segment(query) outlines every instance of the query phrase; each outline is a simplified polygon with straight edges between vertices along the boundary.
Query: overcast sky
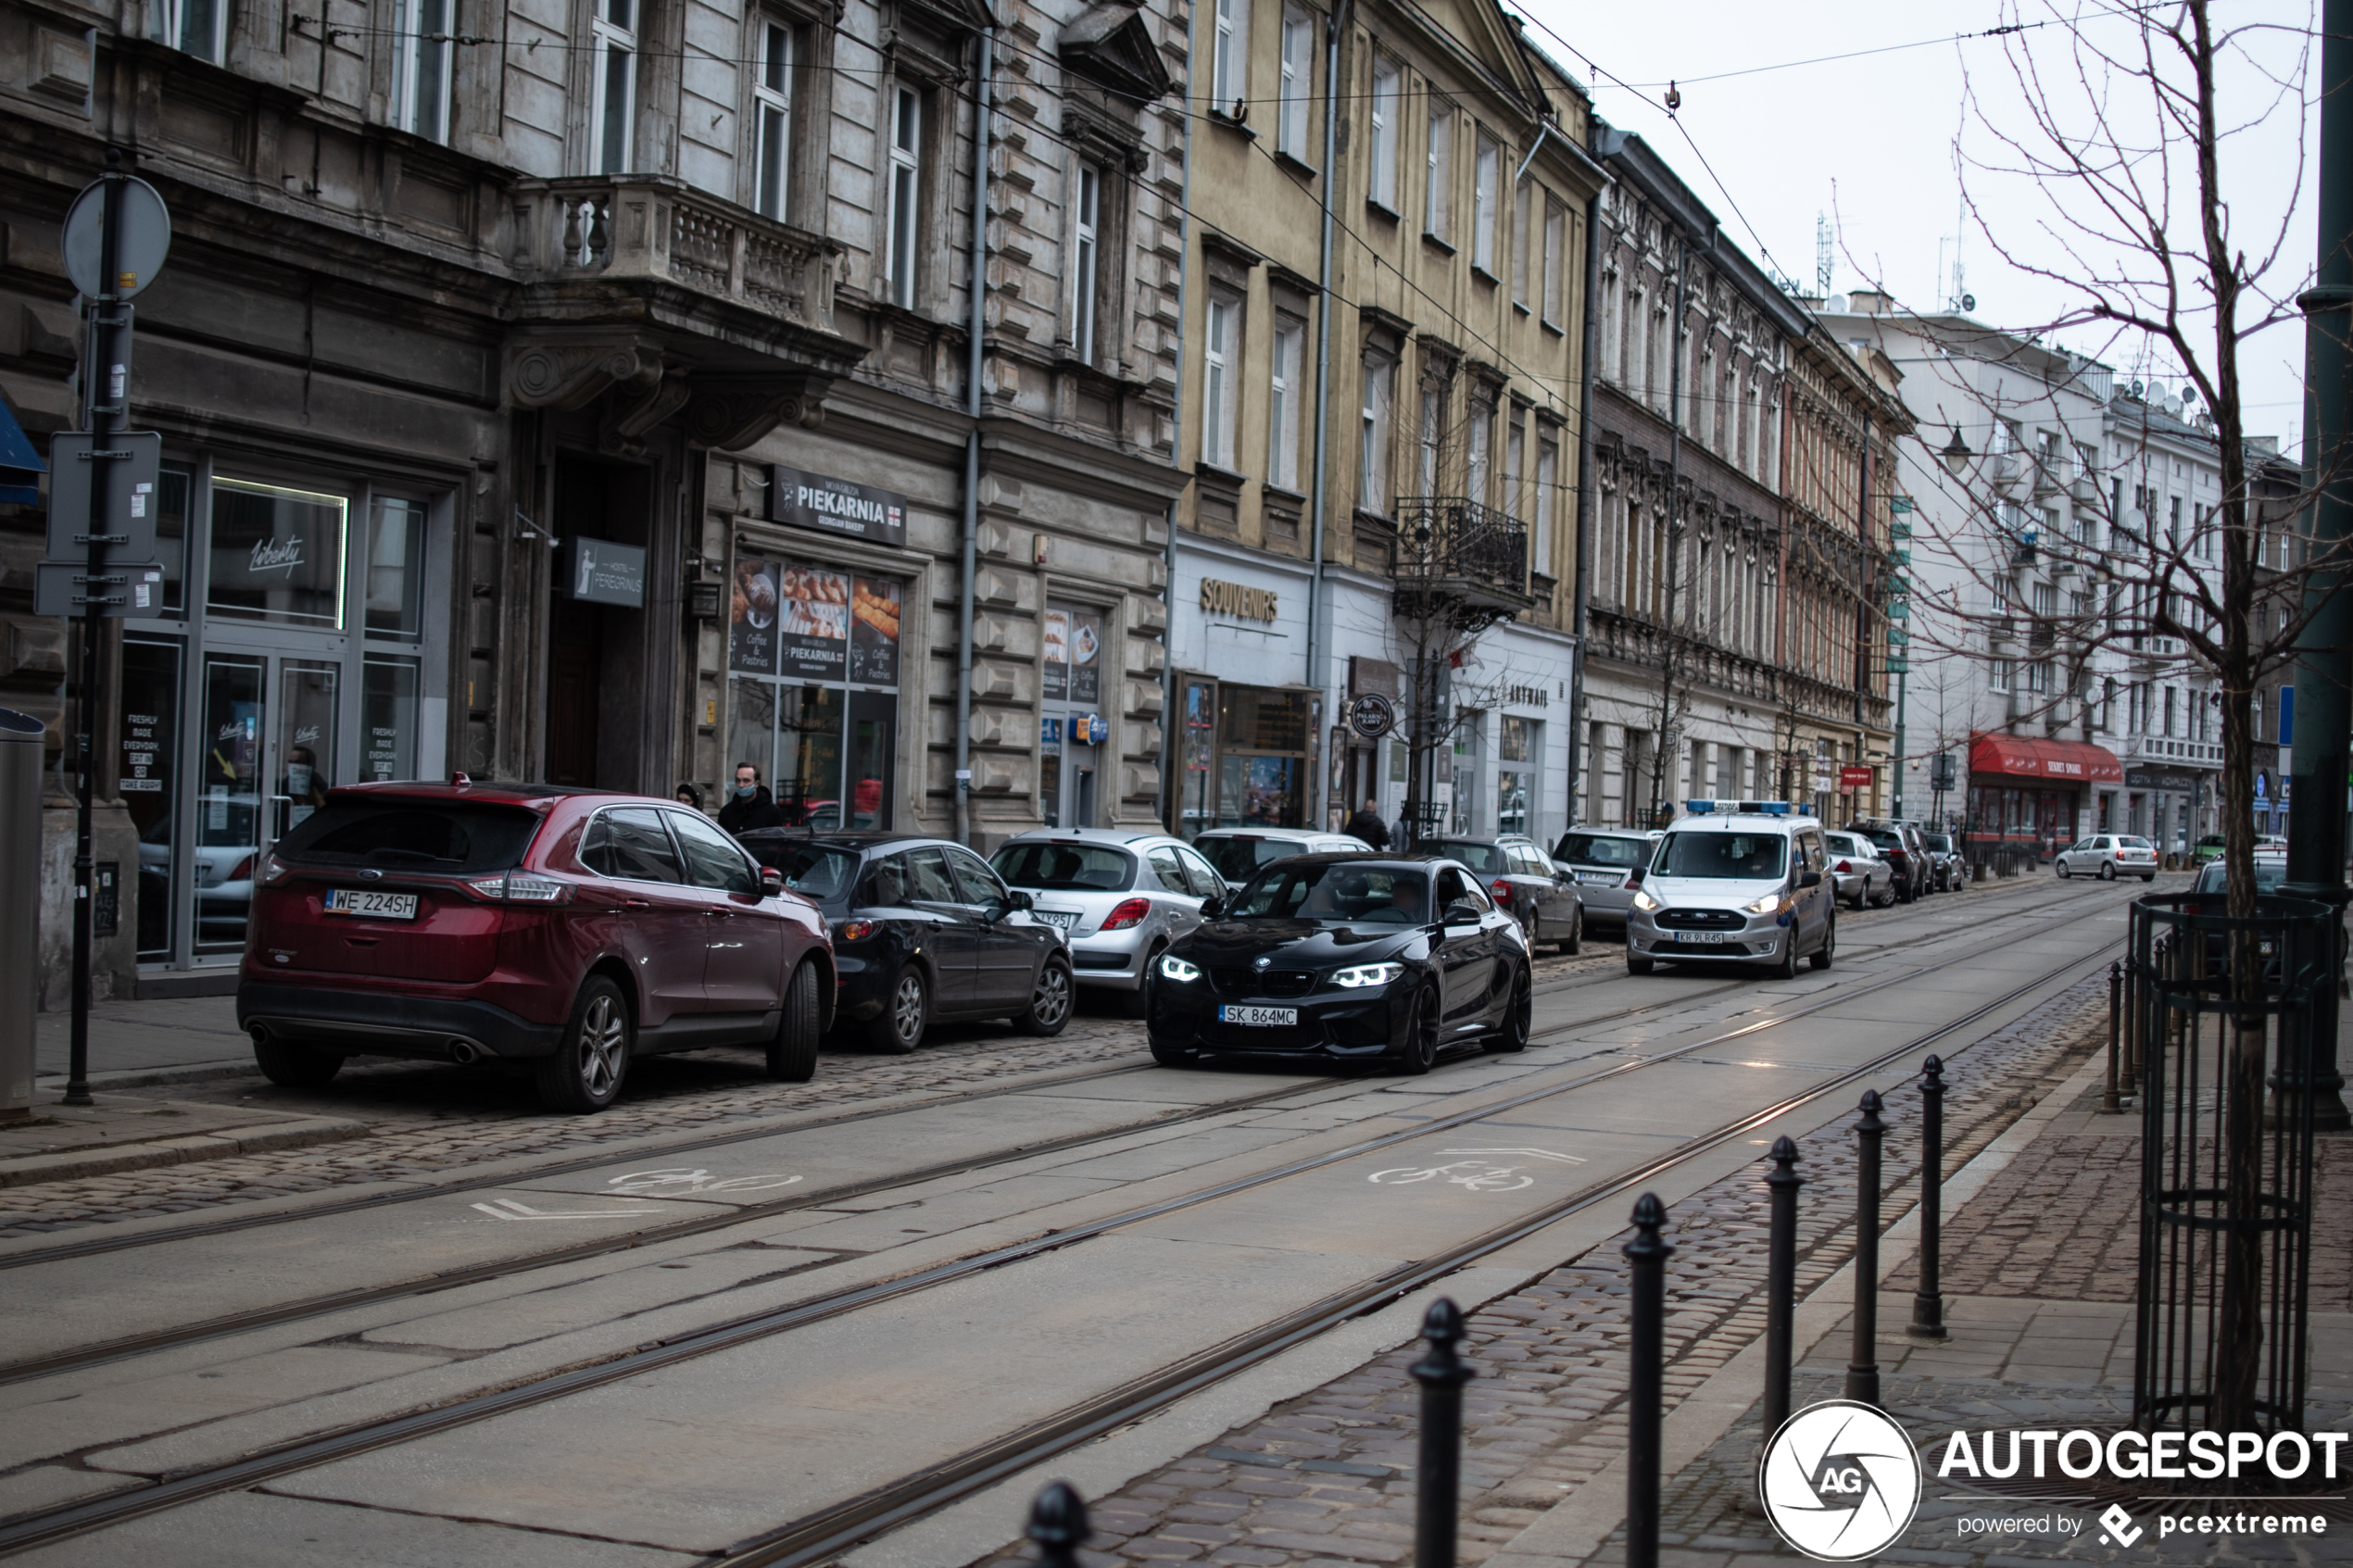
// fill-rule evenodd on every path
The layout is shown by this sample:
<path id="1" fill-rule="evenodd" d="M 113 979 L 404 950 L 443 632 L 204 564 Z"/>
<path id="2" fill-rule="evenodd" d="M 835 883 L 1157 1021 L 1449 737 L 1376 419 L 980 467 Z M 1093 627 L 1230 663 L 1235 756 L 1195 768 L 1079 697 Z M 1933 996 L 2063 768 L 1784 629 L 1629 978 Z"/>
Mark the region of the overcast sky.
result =
<path id="1" fill-rule="evenodd" d="M 1953 0 L 1932 6 L 1829 0 L 1794 7 L 1760 7 L 1749 0 L 1684 0 L 1671 6 L 1570 5 L 1567 0 L 1534 0 L 1521 7 L 1532 37 L 1593 89 L 1596 110 L 1612 124 L 1643 135 L 1720 218 L 1727 234 L 1766 267 L 1814 287 L 1818 214 L 1833 226 L 1832 292 L 1844 293 L 1878 278 L 1909 308 L 1941 308 L 1950 293 L 1955 234 L 1980 320 L 2032 331 L 2082 298 L 2005 263 L 1973 222 L 1965 228 L 1958 209 L 1964 176 L 1982 221 L 2016 251 L 2058 266 L 2049 186 L 1956 168 L 1955 141 L 1982 159 L 2001 152 L 1983 119 L 2032 133 L 2013 64 L 2030 51 L 2052 100 L 2076 123 L 2089 100 L 2068 56 L 2073 44 L 2064 26 L 1806 64 L 1793 63 L 1920 42 L 2057 14 L 2038 5 L 2019 11 L 1984 0 Z M 2299 129 L 2317 130 L 2317 108 L 2305 107 L 2298 57 L 2315 12 L 2298 0 L 2223 0 L 2213 8 L 2218 24 L 2277 23 L 2247 39 L 2258 63 L 2286 81 L 2286 94 L 2245 65 L 2223 75 L 2221 120 L 2249 126 L 2225 147 L 2224 180 L 2241 247 L 2272 245 L 2284 220 L 2289 235 L 2271 278 L 2273 293 L 2292 296 L 2312 270 L 2314 144 L 2307 134 L 2298 175 Z M 2242 351 L 2248 434 L 2276 434 L 2293 450 L 2301 420 L 2302 327 L 2274 326 Z M 2056 342 L 2103 358 L 2122 374 L 2177 385 L 2181 367 L 2139 342 L 2084 326 L 2058 332 Z M 2086 36 L 2111 45 L 2130 44 L 2133 24 L 2086 6 Z M 2146 106 L 2146 85 L 2116 84 L 2112 102 Z M 1660 102 L 1669 78 L 1682 92 L 1678 125 Z M 1981 102 L 1981 115 L 1964 110 L 1965 82 Z M 2085 211 L 2084 192 L 2065 192 L 2071 210 Z"/>

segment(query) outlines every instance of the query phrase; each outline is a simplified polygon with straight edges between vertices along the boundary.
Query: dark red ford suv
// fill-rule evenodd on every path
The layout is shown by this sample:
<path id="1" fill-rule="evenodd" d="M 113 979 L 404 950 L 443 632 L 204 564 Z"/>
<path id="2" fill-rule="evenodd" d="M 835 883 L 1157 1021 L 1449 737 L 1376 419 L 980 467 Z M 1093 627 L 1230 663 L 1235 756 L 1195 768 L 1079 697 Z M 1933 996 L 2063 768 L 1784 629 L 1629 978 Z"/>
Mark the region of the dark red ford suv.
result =
<path id="1" fill-rule="evenodd" d="M 813 1077 L 817 1037 L 831 1023 L 837 981 L 828 930 L 816 909 L 698 811 L 649 797 L 541 785 L 473 783 L 460 775 L 449 784 L 396 783 L 339 788 L 258 860 L 236 1010 L 265 1074 L 281 1085 L 323 1085 L 350 1053 L 532 1064 L 542 1099 L 553 1110 L 593 1112 L 615 1098 L 634 1055 L 726 1045 L 764 1045 L 770 1077 L 799 1083 Z"/>

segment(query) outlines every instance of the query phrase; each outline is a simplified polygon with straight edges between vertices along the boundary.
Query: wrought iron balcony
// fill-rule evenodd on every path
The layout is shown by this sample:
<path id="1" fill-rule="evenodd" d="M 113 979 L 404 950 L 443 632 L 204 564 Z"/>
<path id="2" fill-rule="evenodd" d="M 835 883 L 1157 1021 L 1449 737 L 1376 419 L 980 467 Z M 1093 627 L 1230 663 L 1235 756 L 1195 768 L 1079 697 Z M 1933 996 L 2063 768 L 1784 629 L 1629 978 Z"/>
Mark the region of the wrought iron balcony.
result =
<path id="1" fill-rule="evenodd" d="M 1400 497 L 1397 503 L 1398 545 L 1391 574 L 1400 593 L 1435 599 L 1451 599 L 1499 615 L 1518 614 L 1535 603 L 1528 583 L 1529 545 L 1527 528 L 1520 521 L 1494 508 L 1460 497 Z"/>

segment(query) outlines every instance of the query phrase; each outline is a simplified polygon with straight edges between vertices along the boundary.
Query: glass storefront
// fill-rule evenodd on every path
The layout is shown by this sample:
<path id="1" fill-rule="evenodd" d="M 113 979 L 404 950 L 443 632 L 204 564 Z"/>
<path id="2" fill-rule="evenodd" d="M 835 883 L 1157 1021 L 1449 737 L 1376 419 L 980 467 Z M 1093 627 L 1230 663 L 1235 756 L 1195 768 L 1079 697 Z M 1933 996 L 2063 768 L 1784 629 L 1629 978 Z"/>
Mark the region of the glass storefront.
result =
<path id="1" fill-rule="evenodd" d="M 1043 705 L 1038 806 L 1043 824 L 1050 827 L 1100 826 L 1097 819 L 1101 748 L 1096 734 L 1109 729 L 1097 711 L 1101 698 L 1102 613 L 1096 609 L 1050 603 L 1043 618 Z"/>
<path id="2" fill-rule="evenodd" d="M 825 828 L 889 828 L 892 822 L 903 583 L 805 561 L 769 558 L 738 558 L 732 586 L 729 654 L 731 671 L 726 767 L 751 764 L 792 822 Z"/>
<path id="3" fill-rule="evenodd" d="M 1498 834 L 1527 834 L 1534 819 L 1538 774 L 1534 763 L 1540 754 L 1541 721 L 1504 714 L 1499 718 L 1496 826 Z"/>
<path id="4" fill-rule="evenodd" d="M 1317 757 L 1322 709 L 1320 695 L 1309 691 L 1244 686 L 1199 678 L 1184 680 L 1183 775 L 1175 832 L 1189 838 L 1209 828 L 1223 826 L 1305 826 Z"/>
<path id="5" fill-rule="evenodd" d="M 117 759 L 122 794 L 140 843 L 137 927 L 140 961 L 170 966 L 229 959 L 242 949 L 255 864 L 269 846 L 316 809 L 337 783 L 440 775 L 443 739 L 425 720 L 426 694 L 436 687 L 443 662 L 426 624 L 449 571 L 447 543 L 437 547 L 433 502 L 419 496 L 281 485 L 214 473 L 203 463 L 167 466 L 159 483 L 158 557 L 166 566 L 165 618 L 126 624 Z"/>

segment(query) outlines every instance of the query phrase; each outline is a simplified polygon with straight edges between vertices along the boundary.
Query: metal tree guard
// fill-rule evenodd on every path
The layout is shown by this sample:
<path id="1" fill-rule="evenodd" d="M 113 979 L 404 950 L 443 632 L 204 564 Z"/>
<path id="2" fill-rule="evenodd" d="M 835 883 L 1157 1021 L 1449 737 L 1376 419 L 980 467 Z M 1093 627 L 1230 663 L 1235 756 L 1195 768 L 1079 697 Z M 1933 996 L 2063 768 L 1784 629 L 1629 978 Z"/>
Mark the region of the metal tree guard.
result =
<path id="1" fill-rule="evenodd" d="M 2215 909 L 2211 897 L 2142 897 L 2132 907 L 2126 981 L 2144 1123 L 2134 1376 L 2136 1424 L 2266 1432 L 2303 1427 L 2307 1387 L 2309 1248 L 2313 1181 L 2313 1121 L 2308 1085 L 2320 1049 L 2311 1023 L 2314 997 L 2331 983 L 2335 933 L 2331 910 L 2309 900 L 2263 897 L 2253 918 L 2235 920 Z"/>

